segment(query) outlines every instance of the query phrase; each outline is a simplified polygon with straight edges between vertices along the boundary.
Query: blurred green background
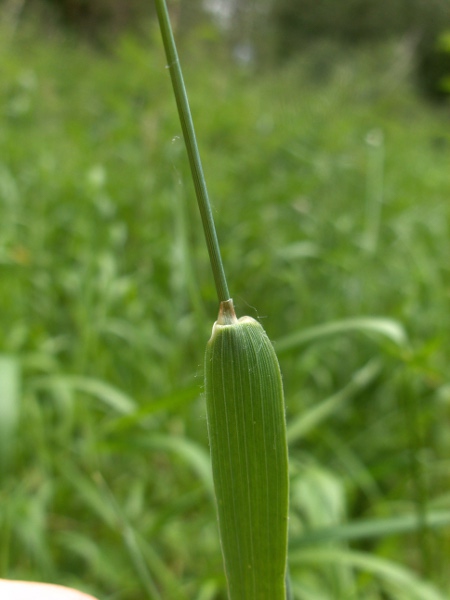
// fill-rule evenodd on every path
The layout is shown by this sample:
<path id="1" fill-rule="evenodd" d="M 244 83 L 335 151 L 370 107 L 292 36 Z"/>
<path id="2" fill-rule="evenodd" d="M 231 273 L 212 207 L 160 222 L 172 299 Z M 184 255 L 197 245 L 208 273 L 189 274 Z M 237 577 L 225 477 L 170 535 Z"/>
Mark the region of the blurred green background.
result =
<path id="1" fill-rule="evenodd" d="M 303 600 L 436 600 L 450 597 L 450 384 L 449 380 L 450 258 L 450 4 L 446 1 L 277 1 L 170 2 L 170 6 L 231 290 L 239 313 L 259 318 L 278 349 L 285 386 L 291 461 L 291 569 L 294 597 Z M 77 587 L 106 600 L 225 600 L 225 587 L 212 492 L 202 381 L 204 348 L 217 313 L 217 303 L 152 2 L 115 0 L 3 0 L 0 4 L 0 577 L 49 581 Z"/>

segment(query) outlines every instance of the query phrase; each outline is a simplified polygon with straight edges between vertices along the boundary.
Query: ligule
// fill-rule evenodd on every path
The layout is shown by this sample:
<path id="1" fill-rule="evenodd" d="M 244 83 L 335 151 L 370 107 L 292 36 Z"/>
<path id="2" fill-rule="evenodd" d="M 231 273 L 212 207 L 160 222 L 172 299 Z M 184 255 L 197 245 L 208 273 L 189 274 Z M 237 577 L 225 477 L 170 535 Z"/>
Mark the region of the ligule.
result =
<path id="1" fill-rule="evenodd" d="M 261 325 L 250 317 L 235 318 L 232 300 L 221 303 L 218 320 L 214 325 L 211 338 L 207 345 L 205 363 L 205 387 L 209 436 L 220 533 L 230 600 L 286 600 L 285 574 L 286 570 L 288 506 L 288 465 L 283 388 L 278 361 L 271 343 Z"/>

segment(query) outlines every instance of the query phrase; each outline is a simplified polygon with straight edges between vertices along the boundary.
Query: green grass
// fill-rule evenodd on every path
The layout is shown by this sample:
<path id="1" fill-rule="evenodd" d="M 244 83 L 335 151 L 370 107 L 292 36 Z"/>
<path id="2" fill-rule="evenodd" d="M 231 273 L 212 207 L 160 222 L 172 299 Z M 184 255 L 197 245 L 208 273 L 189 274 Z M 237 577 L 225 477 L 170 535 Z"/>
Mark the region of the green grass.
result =
<path id="1" fill-rule="evenodd" d="M 82 588 L 104 599 L 224 600 L 225 587 L 212 492 L 202 382 L 203 350 L 217 312 L 217 303 L 158 31 L 143 43 L 124 37 L 110 57 L 65 37 L 37 34 L 24 26 L 11 38 L 0 36 L 0 309 L 0 434 L 0 576 L 53 581 Z M 449 307 L 450 205 L 448 110 L 423 105 L 412 92 L 402 47 L 382 47 L 370 54 L 333 55 L 335 62 L 324 71 L 320 50 L 273 73 L 257 77 L 225 63 L 205 39 L 203 56 L 193 44 L 183 48 L 182 59 L 224 259 L 238 313 L 260 318 L 279 351 L 285 387 L 291 462 L 291 572 L 295 598 L 321 600 L 446 598 L 450 594 L 449 557 Z M 381 317 L 390 321 L 355 321 L 359 317 Z"/>

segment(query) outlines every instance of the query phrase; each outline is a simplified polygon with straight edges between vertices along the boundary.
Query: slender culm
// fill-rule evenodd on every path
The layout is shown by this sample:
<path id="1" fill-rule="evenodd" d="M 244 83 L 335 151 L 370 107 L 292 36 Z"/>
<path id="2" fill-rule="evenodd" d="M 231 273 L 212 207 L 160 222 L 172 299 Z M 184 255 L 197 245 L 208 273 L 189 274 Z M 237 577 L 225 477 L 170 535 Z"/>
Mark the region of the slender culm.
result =
<path id="1" fill-rule="evenodd" d="M 175 97 L 189 161 L 193 181 L 212 269 L 219 302 L 227 300 L 230 296 L 224 270 L 207 188 L 190 109 L 180 63 L 170 23 L 167 7 L 164 0 L 155 0 L 156 7 Z"/>

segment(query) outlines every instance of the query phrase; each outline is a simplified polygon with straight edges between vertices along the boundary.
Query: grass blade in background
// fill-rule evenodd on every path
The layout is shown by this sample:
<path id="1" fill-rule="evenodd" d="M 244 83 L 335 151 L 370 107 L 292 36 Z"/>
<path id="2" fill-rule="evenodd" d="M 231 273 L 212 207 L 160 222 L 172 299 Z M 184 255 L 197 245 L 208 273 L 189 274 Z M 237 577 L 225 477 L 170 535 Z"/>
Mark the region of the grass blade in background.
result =
<path id="1" fill-rule="evenodd" d="M 368 252 L 372 254 L 376 252 L 379 240 L 381 224 L 381 214 L 383 201 L 384 167 L 384 138 L 383 131 L 379 129 L 374 129 L 367 134 L 366 139 L 368 159 L 367 190 L 364 240 L 364 245 Z"/>
<path id="2" fill-rule="evenodd" d="M 372 333 L 379 335 L 390 341 L 399 347 L 404 347 L 407 342 L 407 336 L 401 324 L 394 320 L 383 317 L 354 317 L 330 322 L 315 326 L 287 335 L 275 344 L 277 352 L 281 353 L 289 351 L 299 346 L 334 335 L 353 332 Z"/>
<path id="3" fill-rule="evenodd" d="M 72 375 L 43 376 L 35 379 L 34 385 L 36 389 L 46 389 L 57 388 L 58 386 L 71 392 L 80 392 L 93 397 L 101 401 L 105 406 L 122 415 L 130 415 L 136 408 L 134 400 L 122 391 L 111 385 L 99 379 L 84 376 Z"/>
<path id="4" fill-rule="evenodd" d="M 5 355 L 0 355 L 0 472 L 6 468 L 13 452 L 15 440 L 15 436 L 19 418 L 20 396 L 20 367 L 17 359 L 11 356 Z"/>
<path id="5" fill-rule="evenodd" d="M 288 443 L 291 444 L 302 438 L 312 430 L 334 414 L 346 404 L 351 399 L 371 384 L 381 371 L 381 365 L 378 360 L 374 359 L 357 371 L 354 375 L 349 383 L 343 388 L 319 404 L 313 407 L 304 413 L 293 418 L 289 424 L 287 431 L 287 435 Z"/>
<path id="6" fill-rule="evenodd" d="M 361 520 L 334 526 L 320 528 L 305 532 L 299 537 L 293 538 L 289 545 L 291 551 L 305 547 L 322 544 L 326 542 L 336 542 L 366 540 L 417 532 L 423 526 L 422 519 L 414 514 L 384 518 Z M 438 529 L 450 525 L 450 511 L 431 511 L 425 516 L 426 526 L 431 529 Z"/>
<path id="7" fill-rule="evenodd" d="M 371 574 L 380 581 L 389 598 L 397 599 L 422 600 L 445 600 L 444 596 L 432 585 L 422 580 L 413 572 L 387 560 L 362 552 L 348 550 L 340 548 L 321 548 L 319 549 L 311 549 L 299 550 L 291 554 L 291 564 L 296 565 L 315 567 L 322 566 L 327 563 L 335 565 L 340 565 Z"/>
<path id="8" fill-rule="evenodd" d="M 173 436 L 160 435 L 150 435 L 143 441 L 143 445 L 156 450 L 169 451 L 179 456 L 185 463 L 189 465 L 198 476 L 207 491 L 213 495 L 213 489 L 209 457 L 206 450 L 191 440 Z"/>

